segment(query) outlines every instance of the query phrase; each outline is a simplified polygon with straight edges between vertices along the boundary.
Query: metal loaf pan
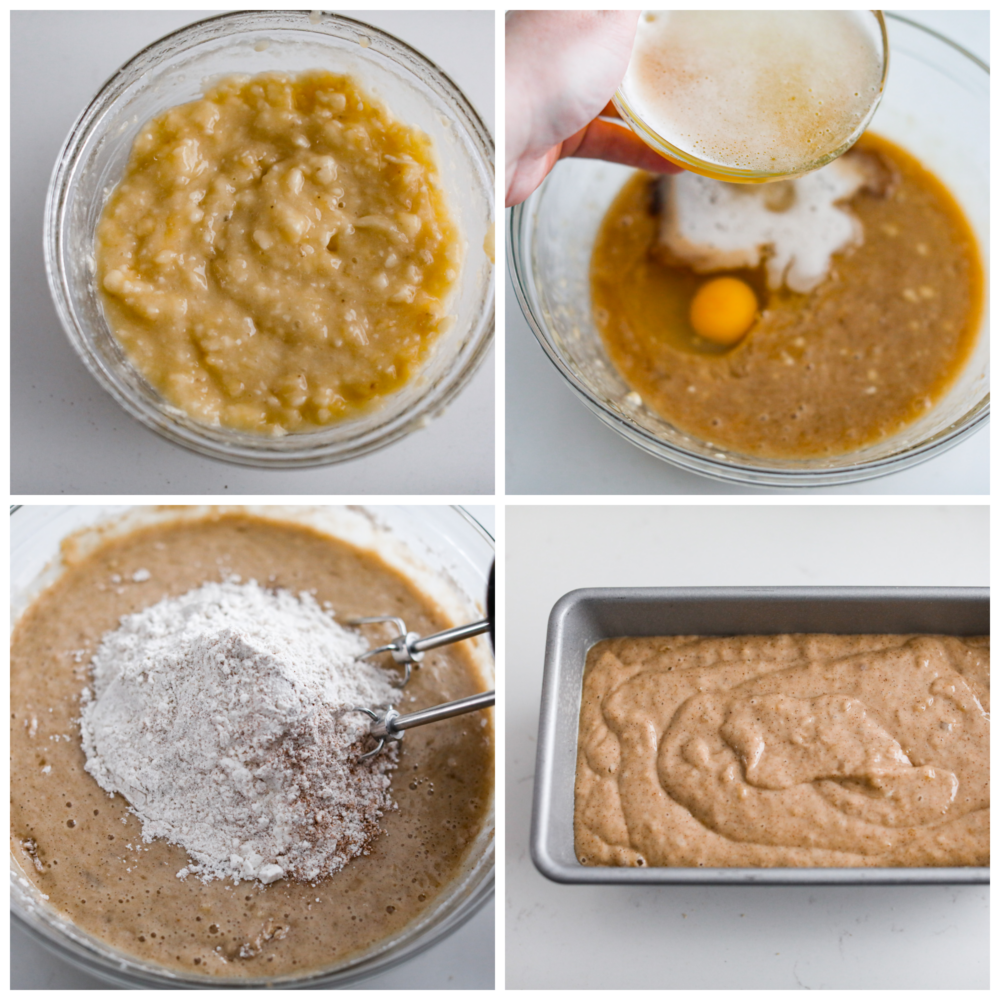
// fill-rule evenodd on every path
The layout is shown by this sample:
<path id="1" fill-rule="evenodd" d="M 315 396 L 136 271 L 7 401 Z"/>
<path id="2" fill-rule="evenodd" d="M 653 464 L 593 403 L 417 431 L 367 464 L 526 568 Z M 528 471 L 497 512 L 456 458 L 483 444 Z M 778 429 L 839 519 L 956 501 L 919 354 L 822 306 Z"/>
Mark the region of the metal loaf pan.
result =
<path id="1" fill-rule="evenodd" d="M 576 590 L 563 596 L 551 611 L 547 634 L 531 836 L 532 859 L 542 874 L 558 882 L 589 884 L 864 884 L 989 883 L 989 867 L 919 868 L 742 868 L 593 867 L 580 865 L 575 858 L 573 833 L 574 789 L 582 679 L 587 651 L 601 639 L 624 636 L 778 634 L 800 633 L 985 635 L 989 633 L 989 588 L 791 588 L 600 588 Z"/>

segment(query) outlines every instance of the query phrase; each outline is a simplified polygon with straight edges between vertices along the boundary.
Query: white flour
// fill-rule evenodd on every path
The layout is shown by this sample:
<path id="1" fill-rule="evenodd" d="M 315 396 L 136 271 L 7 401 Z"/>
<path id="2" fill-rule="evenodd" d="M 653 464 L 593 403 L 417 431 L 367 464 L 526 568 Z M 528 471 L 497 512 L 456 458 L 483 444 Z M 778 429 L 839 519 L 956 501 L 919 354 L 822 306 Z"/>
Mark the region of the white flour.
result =
<path id="1" fill-rule="evenodd" d="M 284 876 L 310 881 L 341 869 L 348 860 L 366 851 L 379 830 L 378 819 L 391 805 L 389 772 L 395 765 L 395 751 L 358 763 L 369 719 L 350 708 L 386 706 L 400 697 L 387 672 L 359 657 L 368 647 L 361 637 L 340 627 L 309 595 L 267 591 L 253 581 L 244 584 L 235 579 L 210 584 L 123 618 L 118 629 L 105 635 L 93 658 L 93 692 L 85 691 L 81 727 L 87 769 L 105 790 L 122 794 L 143 823 L 143 840 L 161 837 L 186 849 L 193 862 L 178 875 L 193 871 L 204 880 L 229 876 L 270 882 Z"/>

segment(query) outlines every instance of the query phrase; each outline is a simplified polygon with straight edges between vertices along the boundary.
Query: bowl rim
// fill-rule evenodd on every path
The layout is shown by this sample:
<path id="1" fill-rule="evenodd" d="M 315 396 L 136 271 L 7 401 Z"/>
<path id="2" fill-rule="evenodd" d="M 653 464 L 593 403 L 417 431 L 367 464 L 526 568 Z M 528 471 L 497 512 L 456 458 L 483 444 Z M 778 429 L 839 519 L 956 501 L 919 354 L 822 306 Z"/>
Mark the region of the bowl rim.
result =
<path id="1" fill-rule="evenodd" d="M 495 144 L 491 132 L 461 88 L 434 61 L 392 33 L 351 17 L 325 11 L 318 22 L 311 21 L 309 11 L 233 11 L 195 20 L 149 43 L 118 67 L 102 84 L 80 112 L 59 149 L 47 189 L 43 225 L 43 253 L 49 292 L 65 334 L 76 354 L 96 381 L 129 415 L 161 437 L 196 454 L 238 465 L 262 468 L 299 468 L 329 465 L 354 459 L 389 445 L 441 415 L 467 385 L 489 354 L 495 335 L 496 272 L 492 268 L 464 350 L 459 351 L 460 364 L 436 382 L 408 408 L 351 440 L 328 442 L 309 442 L 350 423 L 340 422 L 318 431 L 272 437 L 199 423 L 151 389 L 159 405 L 140 399 L 104 362 L 92 348 L 88 331 L 76 319 L 64 266 L 63 219 L 69 208 L 68 190 L 86 142 L 117 99 L 116 86 L 138 62 L 154 55 L 189 35 L 214 25 L 220 30 L 202 41 L 216 40 L 229 32 L 258 31 L 270 25 L 324 36 L 323 24 L 332 24 L 387 43 L 390 51 L 381 53 L 395 63 L 400 62 L 392 49 L 398 49 L 414 64 L 405 68 L 425 72 L 437 96 L 448 95 L 450 113 L 457 116 L 478 167 L 495 178 Z M 495 213 L 495 183 L 483 185 L 492 220 Z M 443 387 L 439 397 L 428 398 L 436 385 Z M 378 412 L 380 406 L 363 413 L 361 420 Z"/>
<path id="2" fill-rule="evenodd" d="M 402 945 L 398 953 L 389 954 L 392 944 L 379 943 L 367 954 L 337 969 L 318 970 L 297 979 L 259 977 L 245 980 L 189 976 L 182 973 L 162 973 L 145 966 L 128 954 L 104 945 L 99 939 L 93 938 L 97 945 L 107 948 L 107 953 L 85 942 L 93 935 L 80 938 L 72 932 L 72 922 L 65 922 L 71 930 L 57 931 L 58 922 L 46 917 L 37 921 L 28 920 L 16 905 L 16 896 L 12 892 L 9 909 L 12 922 L 58 958 L 91 975 L 125 988 L 144 986 L 157 988 L 230 989 L 342 987 L 355 984 L 398 966 L 423 953 L 463 926 L 495 896 L 496 870 L 496 781 L 494 776 L 493 832 L 483 856 L 464 874 L 463 879 L 470 883 L 481 872 L 481 881 L 468 887 L 468 891 L 446 902 L 443 915 L 423 937 L 420 929 L 434 914 L 415 920 L 409 928 L 414 938 Z M 496 538 L 473 513 L 460 504 L 434 504 L 429 506 L 450 510 L 495 556 Z M 13 518 L 17 511 L 34 505 L 10 504 L 8 517 Z M 11 853 L 11 881 L 18 879 L 17 866 Z M 400 505 L 411 509 L 415 505 Z"/>
<path id="3" fill-rule="evenodd" d="M 652 456 L 677 467 L 727 484 L 792 489 L 804 489 L 864 482 L 908 469 L 955 447 L 988 423 L 990 406 L 989 392 L 967 415 L 967 422 L 892 455 L 855 465 L 823 470 L 766 468 L 757 466 L 750 461 L 722 461 L 690 452 L 634 424 L 610 407 L 578 377 L 549 342 L 545 325 L 536 317 L 524 289 L 535 285 L 530 261 L 523 252 L 520 236 L 532 225 L 529 211 L 541 198 L 552 177 L 553 171 L 528 198 L 508 211 L 506 253 L 510 282 L 524 317 L 545 354 L 580 400 L 604 423 L 629 443 Z M 886 19 L 900 22 L 945 43 L 989 76 L 989 66 L 960 45 L 937 32 L 905 17 L 886 11 Z M 988 327 L 979 335 L 989 337 Z"/>

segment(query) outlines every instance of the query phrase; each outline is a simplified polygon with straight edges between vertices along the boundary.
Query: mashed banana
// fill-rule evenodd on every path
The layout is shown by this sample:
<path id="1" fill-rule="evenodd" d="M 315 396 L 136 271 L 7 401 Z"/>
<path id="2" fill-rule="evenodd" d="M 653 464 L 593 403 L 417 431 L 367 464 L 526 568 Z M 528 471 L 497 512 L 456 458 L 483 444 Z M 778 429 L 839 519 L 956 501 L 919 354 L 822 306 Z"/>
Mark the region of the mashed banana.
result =
<path id="1" fill-rule="evenodd" d="M 215 84 L 202 99 L 171 109 L 148 123 L 137 137 L 123 178 L 108 201 L 97 229 L 97 272 L 109 325 L 137 369 L 168 401 L 202 422 L 269 434 L 311 429 L 352 416 L 405 385 L 421 365 L 437 337 L 449 325 L 448 302 L 461 265 L 462 245 L 441 189 L 429 136 L 398 121 L 350 77 L 315 71 L 299 75 L 232 76 Z"/>

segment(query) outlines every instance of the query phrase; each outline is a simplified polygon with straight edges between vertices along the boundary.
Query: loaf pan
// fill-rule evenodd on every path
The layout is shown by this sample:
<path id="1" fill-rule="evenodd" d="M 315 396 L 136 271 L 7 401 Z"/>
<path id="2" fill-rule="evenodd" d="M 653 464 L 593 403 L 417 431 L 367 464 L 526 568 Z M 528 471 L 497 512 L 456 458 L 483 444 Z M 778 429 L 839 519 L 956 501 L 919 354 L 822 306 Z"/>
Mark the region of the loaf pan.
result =
<path id="1" fill-rule="evenodd" d="M 796 633 L 985 635 L 989 633 L 989 588 L 804 588 L 595 588 L 570 591 L 553 607 L 548 624 L 537 755 L 531 837 L 532 860 L 543 875 L 558 882 L 588 884 L 929 884 L 988 884 L 989 867 L 909 868 L 742 868 L 600 867 L 579 865 L 574 853 L 574 790 L 583 670 L 588 650 L 602 639 L 622 636 L 780 634 Z"/>

